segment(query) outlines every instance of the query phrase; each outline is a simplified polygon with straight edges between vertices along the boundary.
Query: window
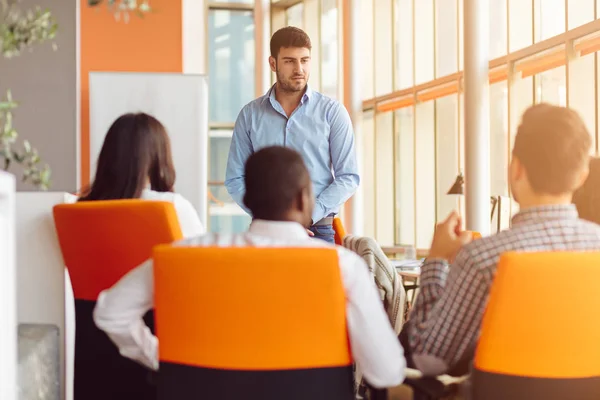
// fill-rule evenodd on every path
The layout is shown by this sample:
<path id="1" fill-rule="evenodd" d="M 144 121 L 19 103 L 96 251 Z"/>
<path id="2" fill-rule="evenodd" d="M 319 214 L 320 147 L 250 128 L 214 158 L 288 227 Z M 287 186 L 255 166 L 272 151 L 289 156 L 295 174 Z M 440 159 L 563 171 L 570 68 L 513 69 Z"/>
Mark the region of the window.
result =
<path id="1" fill-rule="evenodd" d="M 241 108 L 255 97 L 255 75 L 254 71 L 255 57 L 254 22 L 252 12 L 246 11 L 222 10 L 210 10 L 208 31 L 209 43 L 208 47 L 209 63 L 209 119 L 211 123 L 229 123 L 234 122 Z"/>
<path id="2" fill-rule="evenodd" d="M 414 2 L 415 14 L 415 23 L 418 28 L 414 30 L 415 38 L 415 56 L 416 80 L 415 84 L 423 83 L 434 79 L 435 72 L 434 55 L 434 5 L 433 0 L 419 0 Z"/>
<path id="3" fill-rule="evenodd" d="M 565 32 L 565 0 L 534 0 L 534 29 L 535 41 L 538 42 Z"/>
<path id="4" fill-rule="evenodd" d="M 464 0 L 458 0 L 458 22 L 459 36 L 458 40 L 459 56 L 459 70 L 463 70 L 464 66 Z"/>
<path id="5" fill-rule="evenodd" d="M 309 83 L 312 89 L 319 91 L 321 90 L 321 59 L 320 32 L 320 22 L 321 9 L 320 0 L 304 0 L 304 12 L 305 30 L 311 39 L 312 43 L 311 60 L 311 74 Z"/>
<path id="6" fill-rule="evenodd" d="M 450 212 L 458 209 L 458 196 L 454 195 L 448 195 L 447 193 L 454 183 L 459 172 L 459 168 L 458 109 L 458 95 L 450 95 L 435 100 L 436 110 L 436 156 L 437 160 L 436 164 L 437 170 L 437 217 L 438 221 L 445 219 Z"/>
<path id="7" fill-rule="evenodd" d="M 535 76 L 536 92 L 536 103 L 548 103 L 561 106 L 566 106 L 566 71 L 564 66 L 563 66 L 539 73 Z"/>
<path id="8" fill-rule="evenodd" d="M 393 77 L 393 60 L 392 56 L 393 38 L 390 34 L 392 31 L 392 16 L 390 12 L 392 8 L 392 0 L 374 0 L 375 4 L 375 28 L 374 33 L 375 37 L 373 42 L 375 55 L 375 60 L 374 64 L 375 72 L 375 96 L 383 95 L 392 91 L 393 87 L 392 81 Z"/>
<path id="9" fill-rule="evenodd" d="M 509 0 L 509 26 L 510 24 L 509 49 L 511 53 L 515 51 L 533 44 L 533 36 L 532 38 L 533 25 L 532 0 Z"/>
<path id="10" fill-rule="evenodd" d="M 397 143 L 395 164 L 396 166 L 396 179 L 395 183 L 396 197 L 396 243 L 407 245 L 415 245 L 415 223 L 416 219 L 415 212 L 415 162 L 414 107 L 406 107 L 395 111 Z"/>
<path id="11" fill-rule="evenodd" d="M 368 110 L 368 117 L 363 124 L 365 157 L 362 186 L 365 197 L 365 223 L 369 225 L 368 233 L 385 242 L 389 242 L 389 221 L 382 216 L 388 214 L 390 194 L 386 187 L 390 174 L 394 175 L 394 244 L 414 244 L 421 249 L 429 245 L 436 220 L 443 219 L 451 209 L 457 208 L 465 216 L 465 199 L 461 196 L 453 197 L 446 194 L 459 172 L 465 172 L 464 96 L 461 88 L 456 94 L 454 84 L 464 88 L 462 76 L 457 74 L 455 79 L 439 79 L 463 71 L 464 42 L 464 0 L 361 0 L 360 12 L 365 22 L 361 27 L 362 85 L 364 99 L 369 108 L 375 105 L 375 112 Z M 523 114 L 532 104 L 544 102 L 572 108 L 580 114 L 593 138 L 594 153 L 598 153 L 600 96 L 598 52 L 600 48 L 600 30 L 591 22 L 600 17 L 600 0 L 481 0 L 489 3 L 489 57 L 493 60 L 489 86 L 490 160 L 490 195 L 495 196 L 510 196 L 507 171 L 515 136 Z M 520 208 L 514 200 L 510 205 L 513 216 Z M 550 38 L 553 47 L 535 45 Z M 393 144 L 393 152 L 388 148 L 391 139 Z M 575 37 L 583 32 L 588 36 Z M 390 140 L 390 129 L 394 135 Z"/>
<path id="12" fill-rule="evenodd" d="M 364 235 L 371 237 L 376 237 L 375 232 L 375 222 L 376 218 L 375 213 L 375 193 L 376 189 L 375 182 L 375 142 L 374 138 L 375 130 L 375 118 L 373 110 L 363 113 L 362 124 L 362 143 L 357 143 L 356 146 L 361 148 L 362 158 L 362 175 L 361 184 L 364 195 L 364 206 L 363 210 L 364 216 Z"/>
<path id="13" fill-rule="evenodd" d="M 533 77 L 530 76 L 525 78 L 515 79 L 511 88 L 511 100 L 510 104 L 511 122 L 510 128 L 511 140 L 511 150 L 514 143 L 514 139 L 518 127 L 520 123 L 520 118 L 527 108 L 528 108 L 534 103 L 533 88 Z"/>
<path id="14" fill-rule="evenodd" d="M 413 0 L 395 0 L 394 10 L 395 44 L 395 90 L 404 89 L 413 86 L 414 82 L 413 75 L 414 54 L 413 49 Z"/>
<path id="15" fill-rule="evenodd" d="M 582 57 L 575 58 L 569 65 L 569 91 L 568 95 L 569 103 L 569 107 L 577 111 L 584 121 L 588 130 L 594 139 L 593 152 L 595 153 L 596 110 L 595 77 L 595 54 L 589 54 Z"/>
<path id="16" fill-rule="evenodd" d="M 374 41 L 374 9 L 372 0 L 360 0 L 361 7 L 360 14 L 363 21 L 363 27 L 360 44 L 360 52 L 364 60 L 375 60 Z M 362 62 L 361 67 L 362 82 L 361 93 L 364 98 L 371 98 L 375 96 L 374 81 L 374 62 Z"/>
<path id="17" fill-rule="evenodd" d="M 522 79 L 516 79 L 513 83 L 511 90 L 511 101 L 509 105 L 511 116 L 510 137 L 511 143 L 510 147 L 512 151 L 514 140 L 522 114 L 534 103 L 533 75 Z M 511 215 L 515 215 L 519 211 L 519 207 L 517 201 L 511 201 Z"/>
<path id="18" fill-rule="evenodd" d="M 290 7 L 286 10 L 287 26 L 294 26 L 303 29 L 304 23 L 304 3 L 298 3 L 297 5 Z"/>
<path id="19" fill-rule="evenodd" d="M 436 222 L 436 177 L 435 142 L 435 115 L 434 102 L 430 101 L 416 105 L 416 129 L 415 134 L 416 180 L 415 184 L 416 188 L 416 248 L 429 248 L 434 229 Z"/>
<path id="20" fill-rule="evenodd" d="M 375 237 L 381 245 L 394 245 L 394 171 L 392 166 L 389 161 L 394 159 L 394 146 L 393 113 L 376 113 L 375 140 L 375 180 L 376 184 L 375 191 L 376 233 Z"/>
<path id="21" fill-rule="evenodd" d="M 490 184 L 490 194 L 493 196 L 508 196 L 508 178 L 507 174 L 509 154 L 508 127 L 508 86 L 506 81 L 503 81 L 490 85 L 490 171 L 491 175 Z"/>
<path id="22" fill-rule="evenodd" d="M 590 22 L 594 20 L 594 10 L 595 6 L 594 4 L 594 0 L 568 0 L 568 29 L 572 29 Z"/>
<path id="23" fill-rule="evenodd" d="M 435 1 L 436 29 L 436 78 L 457 72 L 458 68 L 458 39 L 457 35 L 458 29 L 458 25 L 457 15 L 458 9 L 456 0 Z"/>
<path id="24" fill-rule="evenodd" d="M 255 75 L 254 71 L 255 57 L 254 22 L 252 11 L 211 9 L 208 16 L 208 51 L 209 73 L 209 123 L 213 126 L 232 126 L 242 107 L 255 97 Z M 211 231 L 223 233 L 241 232 L 247 229 L 251 218 L 230 198 L 224 185 L 226 166 L 232 133 L 232 129 L 211 129 L 209 135 L 209 195 L 210 199 L 209 214 L 209 227 Z"/>
<path id="25" fill-rule="evenodd" d="M 338 97 L 339 83 L 338 61 L 339 57 L 338 16 L 337 0 L 321 0 L 321 7 L 322 11 L 321 20 L 321 47 L 322 51 L 321 66 L 321 90 L 323 94 L 335 99 Z"/>
<path id="26" fill-rule="evenodd" d="M 489 32 L 490 37 L 489 46 L 489 55 L 490 59 L 497 58 L 506 55 L 507 51 L 507 0 L 489 0 L 490 19 Z"/>
<path id="27" fill-rule="evenodd" d="M 243 232 L 247 230 L 252 218 L 240 207 L 236 204 L 228 193 L 223 183 L 226 170 L 228 154 L 231 142 L 232 130 L 216 130 L 212 129 L 209 134 L 209 149 L 210 153 L 209 178 L 209 201 L 210 206 L 209 210 L 210 220 L 209 224 L 211 232 L 230 233 Z"/>

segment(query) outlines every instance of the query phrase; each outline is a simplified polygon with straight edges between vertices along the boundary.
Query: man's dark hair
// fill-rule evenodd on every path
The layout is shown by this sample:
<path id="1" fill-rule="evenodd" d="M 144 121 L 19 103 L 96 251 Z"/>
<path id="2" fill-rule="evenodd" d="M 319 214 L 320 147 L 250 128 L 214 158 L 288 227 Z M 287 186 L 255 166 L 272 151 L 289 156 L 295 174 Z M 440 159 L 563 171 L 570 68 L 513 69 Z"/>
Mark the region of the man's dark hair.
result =
<path id="1" fill-rule="evenodd" d="M 600 158 L 591 158 L 589 165 L 589 175 L 584 185 L 575 192 L 573 198 L 573 203 L 576 205 L 580 218 L 599 224 L 600 224 Z"/>
<path id="2" fill-rule="evenodd" d="M 524 167 L 533 190 L 538 193 L 556 195 L 571 192 L 577 188 L 579 176 L 589 162 L 592 139 L 582 119 L 575 110 L 548 104 L 539 104 L 531 107 L 524 113 L 515 138 L 513 153 Z"/>
<path id="3" fill-rule="evenodd" d="M 277 57 L 281 48 L 287 48 L 291 47 L 298 48 L 306 48 L 310 50 L 312 49 L 311 41 L 308 35 L 303 30 L 296 27 L 289 26 L 280 29 L 271 36 L 270 47 L 271 56 L 277 59 Z"/>
<path id="4" fill-rule="evenodd" d="M 277 146 L 264 148 L 253 154 L 248 159 L 245 166 L 245 190 L 244 203 L 250 210 L 254 218 L 268 220 L 280 220 L 290 209 L 294 201 L 305 186 L 310 183 L 309 173 L 299 153 L 288 148 Z"/>

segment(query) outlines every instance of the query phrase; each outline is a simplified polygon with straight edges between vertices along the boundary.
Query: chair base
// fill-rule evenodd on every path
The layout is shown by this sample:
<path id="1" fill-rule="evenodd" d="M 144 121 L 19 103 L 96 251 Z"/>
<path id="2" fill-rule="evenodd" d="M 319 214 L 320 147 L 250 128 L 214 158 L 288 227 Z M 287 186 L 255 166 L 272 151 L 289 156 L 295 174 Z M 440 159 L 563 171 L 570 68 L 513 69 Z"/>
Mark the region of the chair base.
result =
<path id="1" fill-rule="evenodd" d="M 354 400 L 352 374 L 351 367 L 266 371 L 253 371 L 225 370 L 196 367 L 172 363 L 161 362 L 158 377 L 158 400 L 198 400 L 202 399 L 223 400 L 255 399 L 266 400 Z"/>
<path id="2" fill-rule="evenodd" d="M 75 302 L 76 318 L 74 376 L 74 400 L 156 400 L 157 395 L 152 372 L 141 365 L 120 355 L 119 351 L 106 334 L 95 326 L 92 315 L 96 302 L 78 299 Z M 144 319 L 146 323 L 153 331 L 153 312 L 149 312 Z"/>

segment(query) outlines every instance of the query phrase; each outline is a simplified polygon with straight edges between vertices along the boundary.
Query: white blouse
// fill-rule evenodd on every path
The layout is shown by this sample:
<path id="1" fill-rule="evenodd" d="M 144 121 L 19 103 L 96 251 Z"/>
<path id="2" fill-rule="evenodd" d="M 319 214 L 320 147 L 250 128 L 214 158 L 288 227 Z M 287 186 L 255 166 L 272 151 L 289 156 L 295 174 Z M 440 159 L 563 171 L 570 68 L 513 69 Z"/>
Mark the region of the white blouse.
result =
<path id="1" fill-rule="evenodd" d="M 144 189 L 140 198 L 147 200 L 168 201 L 173 203 L 175 208 L 183 235 L 184 238 L 194 237 L 205 233 L 205 229 L 200 220 L 197 212 L 189 201 L 179 194 L 171 192 L 159 192 L 149 189 Z"/>

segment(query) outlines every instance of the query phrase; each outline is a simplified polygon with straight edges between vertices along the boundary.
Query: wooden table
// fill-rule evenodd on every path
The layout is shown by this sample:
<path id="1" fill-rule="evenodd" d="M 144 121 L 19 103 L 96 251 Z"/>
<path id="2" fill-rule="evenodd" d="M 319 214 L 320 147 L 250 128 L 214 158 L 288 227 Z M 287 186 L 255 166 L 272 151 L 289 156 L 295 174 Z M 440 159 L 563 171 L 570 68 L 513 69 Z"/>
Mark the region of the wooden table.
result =
<path id="1" fill-rule="evenodd" d="M 407 246 L 405 245 L 398 245 L 394 246 L 382 246 L 382 251 L 389 257 L 395 257 L 399 255 L 403 256 L 405 254 Z M 423 258 L 428 256 L 429 249 L 416 249 L 416 254 L 417 258 Z"/>
<path id="2" fill-rule="evenodd" d="M 417 264 L 421 261 L 417 260 L 402 260 L 404 259 L 396 260 L 391 259 L 390 262 L 396 269 L 397 273 L 402 277 L 403 283 L 404 288 L 406 292 L 412 291 L 410 303 L 414 303 L 414 300 L 416 296 L 416 292 L 419 286 L 420 268 L 401 268 L 402 265 L 411 264 Z"/>

